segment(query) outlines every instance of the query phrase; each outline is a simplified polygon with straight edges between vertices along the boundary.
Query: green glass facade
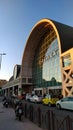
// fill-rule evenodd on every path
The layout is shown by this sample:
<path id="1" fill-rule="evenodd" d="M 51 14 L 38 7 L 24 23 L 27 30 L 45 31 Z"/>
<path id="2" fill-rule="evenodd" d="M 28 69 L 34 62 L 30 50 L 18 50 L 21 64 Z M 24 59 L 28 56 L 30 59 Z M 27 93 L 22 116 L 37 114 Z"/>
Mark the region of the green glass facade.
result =
<path id="1" fill-rule="evenodd" d="M 39 45 L 36 50 L 35 53 L 35 55 L 33 63 L 33 67 L 32 76 L 34 88 L 40 88 L 56 86 L 61 86 L 62 84 L 61 74 L 60 65 L 60 59 L 59 50 L 57 37 L 53 29 L 51 29 L 50 32 L 46 33 L 42 38 L 39 43 Z"/>

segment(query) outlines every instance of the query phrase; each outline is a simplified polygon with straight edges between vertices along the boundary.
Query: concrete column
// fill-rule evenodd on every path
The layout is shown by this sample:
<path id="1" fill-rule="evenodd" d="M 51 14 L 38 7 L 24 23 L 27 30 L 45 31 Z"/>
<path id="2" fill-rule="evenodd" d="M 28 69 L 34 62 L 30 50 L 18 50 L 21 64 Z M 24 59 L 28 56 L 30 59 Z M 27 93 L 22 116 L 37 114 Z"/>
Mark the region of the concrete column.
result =
<path id="1" fill-rule="evenodd" d="M 5 96 L 9 95 L 8 94 L 8 90 L 6 88 L 5 90 Z"/>
<path id="2" fill-rule="evenodd" d="M 9 96 L 10 88 L 8 88 L 7 91 L 7 96 Z"/>
<path id="3" fill-rule="evenodd" d="M 18 94 L 20 97 L 22 89 L 22 88 L 19 84 L 18 89 Z"/>
<path id="4" fill-rule="evenodd" d="M 18 87 L 18 95 L 20 96 L 22 92 L 22 79 L 20 77 L 20 81 Z"/>
<path id="5" fill-rule="evenodd" d="M 12 88 L 12 95 L 15 95 L 14 90 L 14 85 Z"/>

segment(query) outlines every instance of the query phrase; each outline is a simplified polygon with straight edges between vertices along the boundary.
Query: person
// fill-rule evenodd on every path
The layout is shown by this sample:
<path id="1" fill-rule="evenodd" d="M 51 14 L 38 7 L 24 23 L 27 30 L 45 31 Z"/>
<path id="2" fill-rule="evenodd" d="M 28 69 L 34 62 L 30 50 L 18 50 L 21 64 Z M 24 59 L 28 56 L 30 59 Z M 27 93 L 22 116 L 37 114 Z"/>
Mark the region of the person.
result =
<path id="1" fill-rule="evenodd" d="M 46 94 L 44 92 L 43 96 L 45 99 Z"/>
<path id="2" fill-rule="evenodd" d="M 21 107 L 22 111 L 22 116 L 23 114 L 23 106 L 22 102 L 19 102 L 16 107 L 15 109 L 15 113 L 17 117 L 18 116 L 18 112 Z"/>

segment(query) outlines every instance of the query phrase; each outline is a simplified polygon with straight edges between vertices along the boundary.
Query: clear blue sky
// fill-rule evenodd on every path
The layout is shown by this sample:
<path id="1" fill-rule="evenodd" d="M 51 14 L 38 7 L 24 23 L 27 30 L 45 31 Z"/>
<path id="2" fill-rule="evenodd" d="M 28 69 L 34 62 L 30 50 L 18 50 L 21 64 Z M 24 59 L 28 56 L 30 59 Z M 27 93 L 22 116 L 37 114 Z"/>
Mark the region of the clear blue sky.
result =
<path id="1" fill-rule="evenodd" d="M 43 18 L 47 18 L 63 23 L 68 25 L 73 26 L 73 0 L 0 0 L 0 53 L 6 53 L 6 56 L 3 56 L 2 59 L 0 74 L 0 79 L 4 79 L 9 80 L 10 78 L 13 74 L 13 69 L 15 64 L 21 64 L 21 61 L 25 45 L 26 42 L 32 28 L 39 20 Z"/>

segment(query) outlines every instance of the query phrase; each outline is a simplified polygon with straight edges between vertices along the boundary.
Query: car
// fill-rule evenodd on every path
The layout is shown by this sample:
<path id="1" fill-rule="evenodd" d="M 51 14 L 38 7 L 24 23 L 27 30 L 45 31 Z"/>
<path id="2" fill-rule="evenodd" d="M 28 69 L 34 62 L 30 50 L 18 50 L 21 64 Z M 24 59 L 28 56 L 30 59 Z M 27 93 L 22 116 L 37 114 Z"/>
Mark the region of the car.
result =
<path id="1" fill-rule="evenodd" d="M 31 94 L 29 93 L 27 93 L 25 99 L 28 101 L 30 101 Z"/>
<path id="2" fill-rule="evenodd" d="M 42 100 L 42 104 L 47 105 L 50 107 L 53 105 L 56 105 L 56 102 L 60 99 L 56 97 L 49 94 L 46 94 L 44 98 Z"/>
<path id="3" fill-rule="evenodd" d="M 42 101 L 42 96 L 41 95 L 37 96 L 39 95 L 32 95 L 30 98 L 30 102 L 39 103 L 43 102 Z"/>
<path id="4" fill-rule="evenodd" d="M 56 102 L 56 107 L 59 109 L 64 109 L 73 110 L 73 97 L 72 97 L 68 96 L 70 97 L 65 97 L 60 100 Z"/>

